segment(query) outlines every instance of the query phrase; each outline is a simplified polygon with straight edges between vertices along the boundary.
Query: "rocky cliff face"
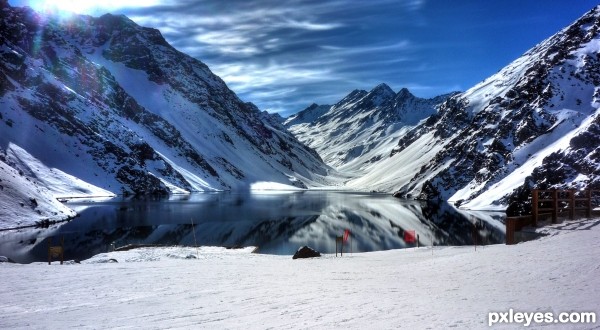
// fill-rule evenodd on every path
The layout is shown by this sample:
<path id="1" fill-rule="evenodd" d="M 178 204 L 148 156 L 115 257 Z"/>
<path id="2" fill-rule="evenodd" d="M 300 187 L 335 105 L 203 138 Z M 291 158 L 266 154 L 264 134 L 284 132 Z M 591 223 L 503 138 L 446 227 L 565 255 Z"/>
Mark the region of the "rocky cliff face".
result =
<path id="1" fill-rule="evenodd" d="M 401 159 L 416 145 L 427 143 L 443 147 L 427 150 L 422 156 L 427 159 L 407 181 L 398 183 L 398 195 L 412 195 L 427 199 L 438 198 L 451 200 L 469 207 L 506 207 L 512 203 L 511 209 L 524 209 L 517 202 L 519 193 L 534 187 L 543 188 L 568 188 L 597 187 L 600 183 L 598 156 L 600 141 L 598 134 L 598 112 L 600 91 L 600 36 L 598 32 L 600 26 L 599 9 L 595 8 L 573 24 L 536 46 L 502 70 L 466 92 L 451 98 L 441 105 L 438 113 L 401 138 L 390 157 Z"/>
<path id="2" fill-rule="evenodd" d="M 19 153 L 10 153 L 12 146 L 19 146 L 29 155 L 47 165 L 114 193 L 126 192 L 139 194 L 232 189 L 246 189 L 253 183 L 265 181 L 301 187 L 318 184 L 327 173 L 327 168 L 315 153 L 298 141 L 276 121 L 267 121 L 253 104 L 242 102 L 205 64 L 178 51 L 168 44 L 157 30 L 139 26 L 124 16 L 105 15 L 101 17 L 77 16 L 66 18 L 44 16 L 27 8 L 12 8 L 3 0 L 0 4 L 0 118 L 4 127 L 0 132 L 0 149 L 11 166 L 26 166 Z"/>

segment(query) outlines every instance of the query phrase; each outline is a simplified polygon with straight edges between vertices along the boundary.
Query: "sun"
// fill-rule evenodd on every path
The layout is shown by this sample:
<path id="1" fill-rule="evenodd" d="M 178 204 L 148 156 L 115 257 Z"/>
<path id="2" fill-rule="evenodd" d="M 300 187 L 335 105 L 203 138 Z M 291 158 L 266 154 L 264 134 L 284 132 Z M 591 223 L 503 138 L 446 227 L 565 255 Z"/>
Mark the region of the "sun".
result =
<path id="1" fill-rule="evenodd" d="M 27 0 L 25 4 L 37 11 L 44 12 L 58 12 L 65 13 L 88 14 L 92 14 L 103 7 L 105 7 L 105 4 L 111 1 L 92 1 L 88 0 L 84 1 L 56 0 L 33 0 L 28 2 Z"/>
<path id="2" fill-rule="evenodd" d="M 110 12 L 124 8 L 132 8 L 147 7 L 157 5 L 162 2 L 159 0 L 87 0 L 83 1 L 79 0 L 32 0 L 30 1 L 24 1 L 24 4 L 29 6 L 38 11 L 45 12 L 56 12 L 82 14 L 97 15 Z"/>

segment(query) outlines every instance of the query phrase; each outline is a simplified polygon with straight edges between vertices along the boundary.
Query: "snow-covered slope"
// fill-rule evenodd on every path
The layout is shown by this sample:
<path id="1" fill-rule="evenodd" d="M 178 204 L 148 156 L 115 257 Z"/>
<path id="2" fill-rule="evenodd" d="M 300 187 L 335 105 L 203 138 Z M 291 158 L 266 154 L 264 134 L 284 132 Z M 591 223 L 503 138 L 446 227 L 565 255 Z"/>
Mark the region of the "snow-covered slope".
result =
<path id="1" fill-rule="evenodd" d="M 348 183 L 352 187 L 371 187 L 389 191 L 396 190 L 400 196 L 415 196 L 428 199 L 437 198 L 453 201 L 472 209 L 503 209 L 511 205 L 509 212 L 524 212 L 524 205 L 518 201 L 521 191 L 525 197 L 532 187 L 546 188 L 555 187 L 600 187 L 600 121 L 598 109 L 600 105 L 600 10 L 595 8 L 573 24 L 533 48 L 494 75 L 465 92 L 449 99 L 440 106 L 438 113 L 405 134 L 400 140 L 390 157 L 378 163 L 368 174 Z"/>
<path id="2" fill-rule="evenodd" d="M 59 202 L 59 198 L 74 198 L 87 196 L 108 197 L 115 196 L 111 192 L 89 184 L 75 177 L 54 168 L 49 168 L 21 148 L 11 143 L 5 152 L 0 152 L 0 204 L 0 229 L 31 225 L 43 221 L 59 221 L 74 217 L 76 213 L 71 209 Z"/>
<path id="3" fill-rule="evenodd" d="M 386 84 L 380 84 L 369 92 L 362 90 L 355 90 L 333 106 L 313 104 L 306 109 L 288 118 L 284 123 L 298 139 L 316 150 L 327 164 L 350 176 L 359 176 L 365 173 L 371 165 L 388 156 L 400 137 L 422 120 L 436 113 L 436 106 L 450 96 L 446 95 L 430 99 L 424 99 L 413 96 L 407 89 L 403 89 L 396 93 Z"/>
<path id="4" fill-rule="evenodd" d="M 168 44 L 157 30 L 139 26 L 124 16 L 105 15 L 101 17 L 77 16 L 66 18 L 44 16 L 28 8 L 11 7 L 5 0 L 0 0 L 0 149 L 4 154 L 14 147 L 25 150 L 31 160 L 43 164 L 42 168 L 60 171 L 108 192 L 155 193 L 239 189 L 247 189 L 258 182 L 272 182 L 282 186 L 307 187 L 321 184 L 328 169 L 315 152 L 298 141 L 276 120 L 265 120 L 264 116 L 254 105 L 241 101 L 205 64 L 178 51 Z M 27 163 L 12 162 L 11 166 L 18 171 L 28 167 Z M 38 174 L 39 178 L 52 175 L 48 172 Z"/>
<path id="5" fill-rule="evenodd" d="M 0 228 L 12 228 L 24 225 L 30 225 L 35 221 L 46 220 L 62 220 L 66 218 L 75 216 L 75 212 L 63 205 L 43 186 L 25 176 L 23 172 L 19 172 L 7 164 L 4 160 L 0 160 L 0 194 L 3 196 L 0 199 Z"/>

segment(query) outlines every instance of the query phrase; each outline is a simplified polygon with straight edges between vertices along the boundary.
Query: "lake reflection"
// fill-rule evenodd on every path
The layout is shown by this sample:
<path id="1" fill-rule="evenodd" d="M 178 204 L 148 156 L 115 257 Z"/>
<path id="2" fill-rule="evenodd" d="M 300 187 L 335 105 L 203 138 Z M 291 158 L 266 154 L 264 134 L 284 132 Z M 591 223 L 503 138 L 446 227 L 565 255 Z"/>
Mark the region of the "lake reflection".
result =
<path id="1" fill-rule="evenodd" d="M 301 245 L 308 245 L 324 253 L 335 253 L 335 238 L 348 229 L 352 232 L 351 246 L 347 244 L 344 251 L 362 252 L 411 247 L 415 245 L 404 241 L 404 231 L 414 230 L 419 236 L 419 245 L 453 245 L 492 244 L 504 242 L 504 226 L 501 213 L 469 213 L 457 210 L 449 205 L 400 200 L 387 195 L 339 192 L 303 191 L 275 193 L 203 193 L 175 196 L 165 199 L 151 198 L 121 199 L 95 203 L 69 202 L 69 206 L 79 211 L 81 216 L 72 221 L 47 229 L 32 229 L 3 232 L 0 236 L 0 254 L 19 262 L 47 261 L 47 237 L 54 237 L 54 242 L 65 236 L 65 259 L 85 259 L 99 253 L 107 252 L 112 244 L 117 247 L 130 244 L 248 246 L 257 246 L 259 253 L 292 255 Z"/>

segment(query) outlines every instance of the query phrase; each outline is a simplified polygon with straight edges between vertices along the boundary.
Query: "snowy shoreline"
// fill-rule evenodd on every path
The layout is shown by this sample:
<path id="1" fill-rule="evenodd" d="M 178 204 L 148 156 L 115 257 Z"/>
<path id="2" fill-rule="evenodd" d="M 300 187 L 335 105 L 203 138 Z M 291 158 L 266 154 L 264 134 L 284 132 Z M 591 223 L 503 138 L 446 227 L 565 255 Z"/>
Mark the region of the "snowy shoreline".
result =
<path id="1" fill-rule="evenodd" d="M 231 329 L 284 328 L 422 328 L 445 328 L 478 329 L 487 327 L 488 313 L 513 310 L 525 312 L 549 312 L 582 311 L 599 313 L 600 279 L 600 219 L 563 222 L 543 229 L 548 235 L 537 240 L 510 246 L 503 245 L 454 247 L 418 248 L 351 254 L 340 258 L 330 254 L 314 259 L 292 260 L 290 256 L 252 254 L 250 248 L 231 250 L 213 247 L 191 248 L 146 248 L 100 254 L 79 264 L 35 263 L 26 265 L 2 263 L 0 267 L 5 285 L 0 292 L 0 328 L 41 328 L 64 327 L 101 328 L 226 328 Z M 549 329 L 590 329 L 599 325 L 568 325 L 542 324 Z M 522 324 L 504 325 L 499 328 L 523 328 Z"/>

